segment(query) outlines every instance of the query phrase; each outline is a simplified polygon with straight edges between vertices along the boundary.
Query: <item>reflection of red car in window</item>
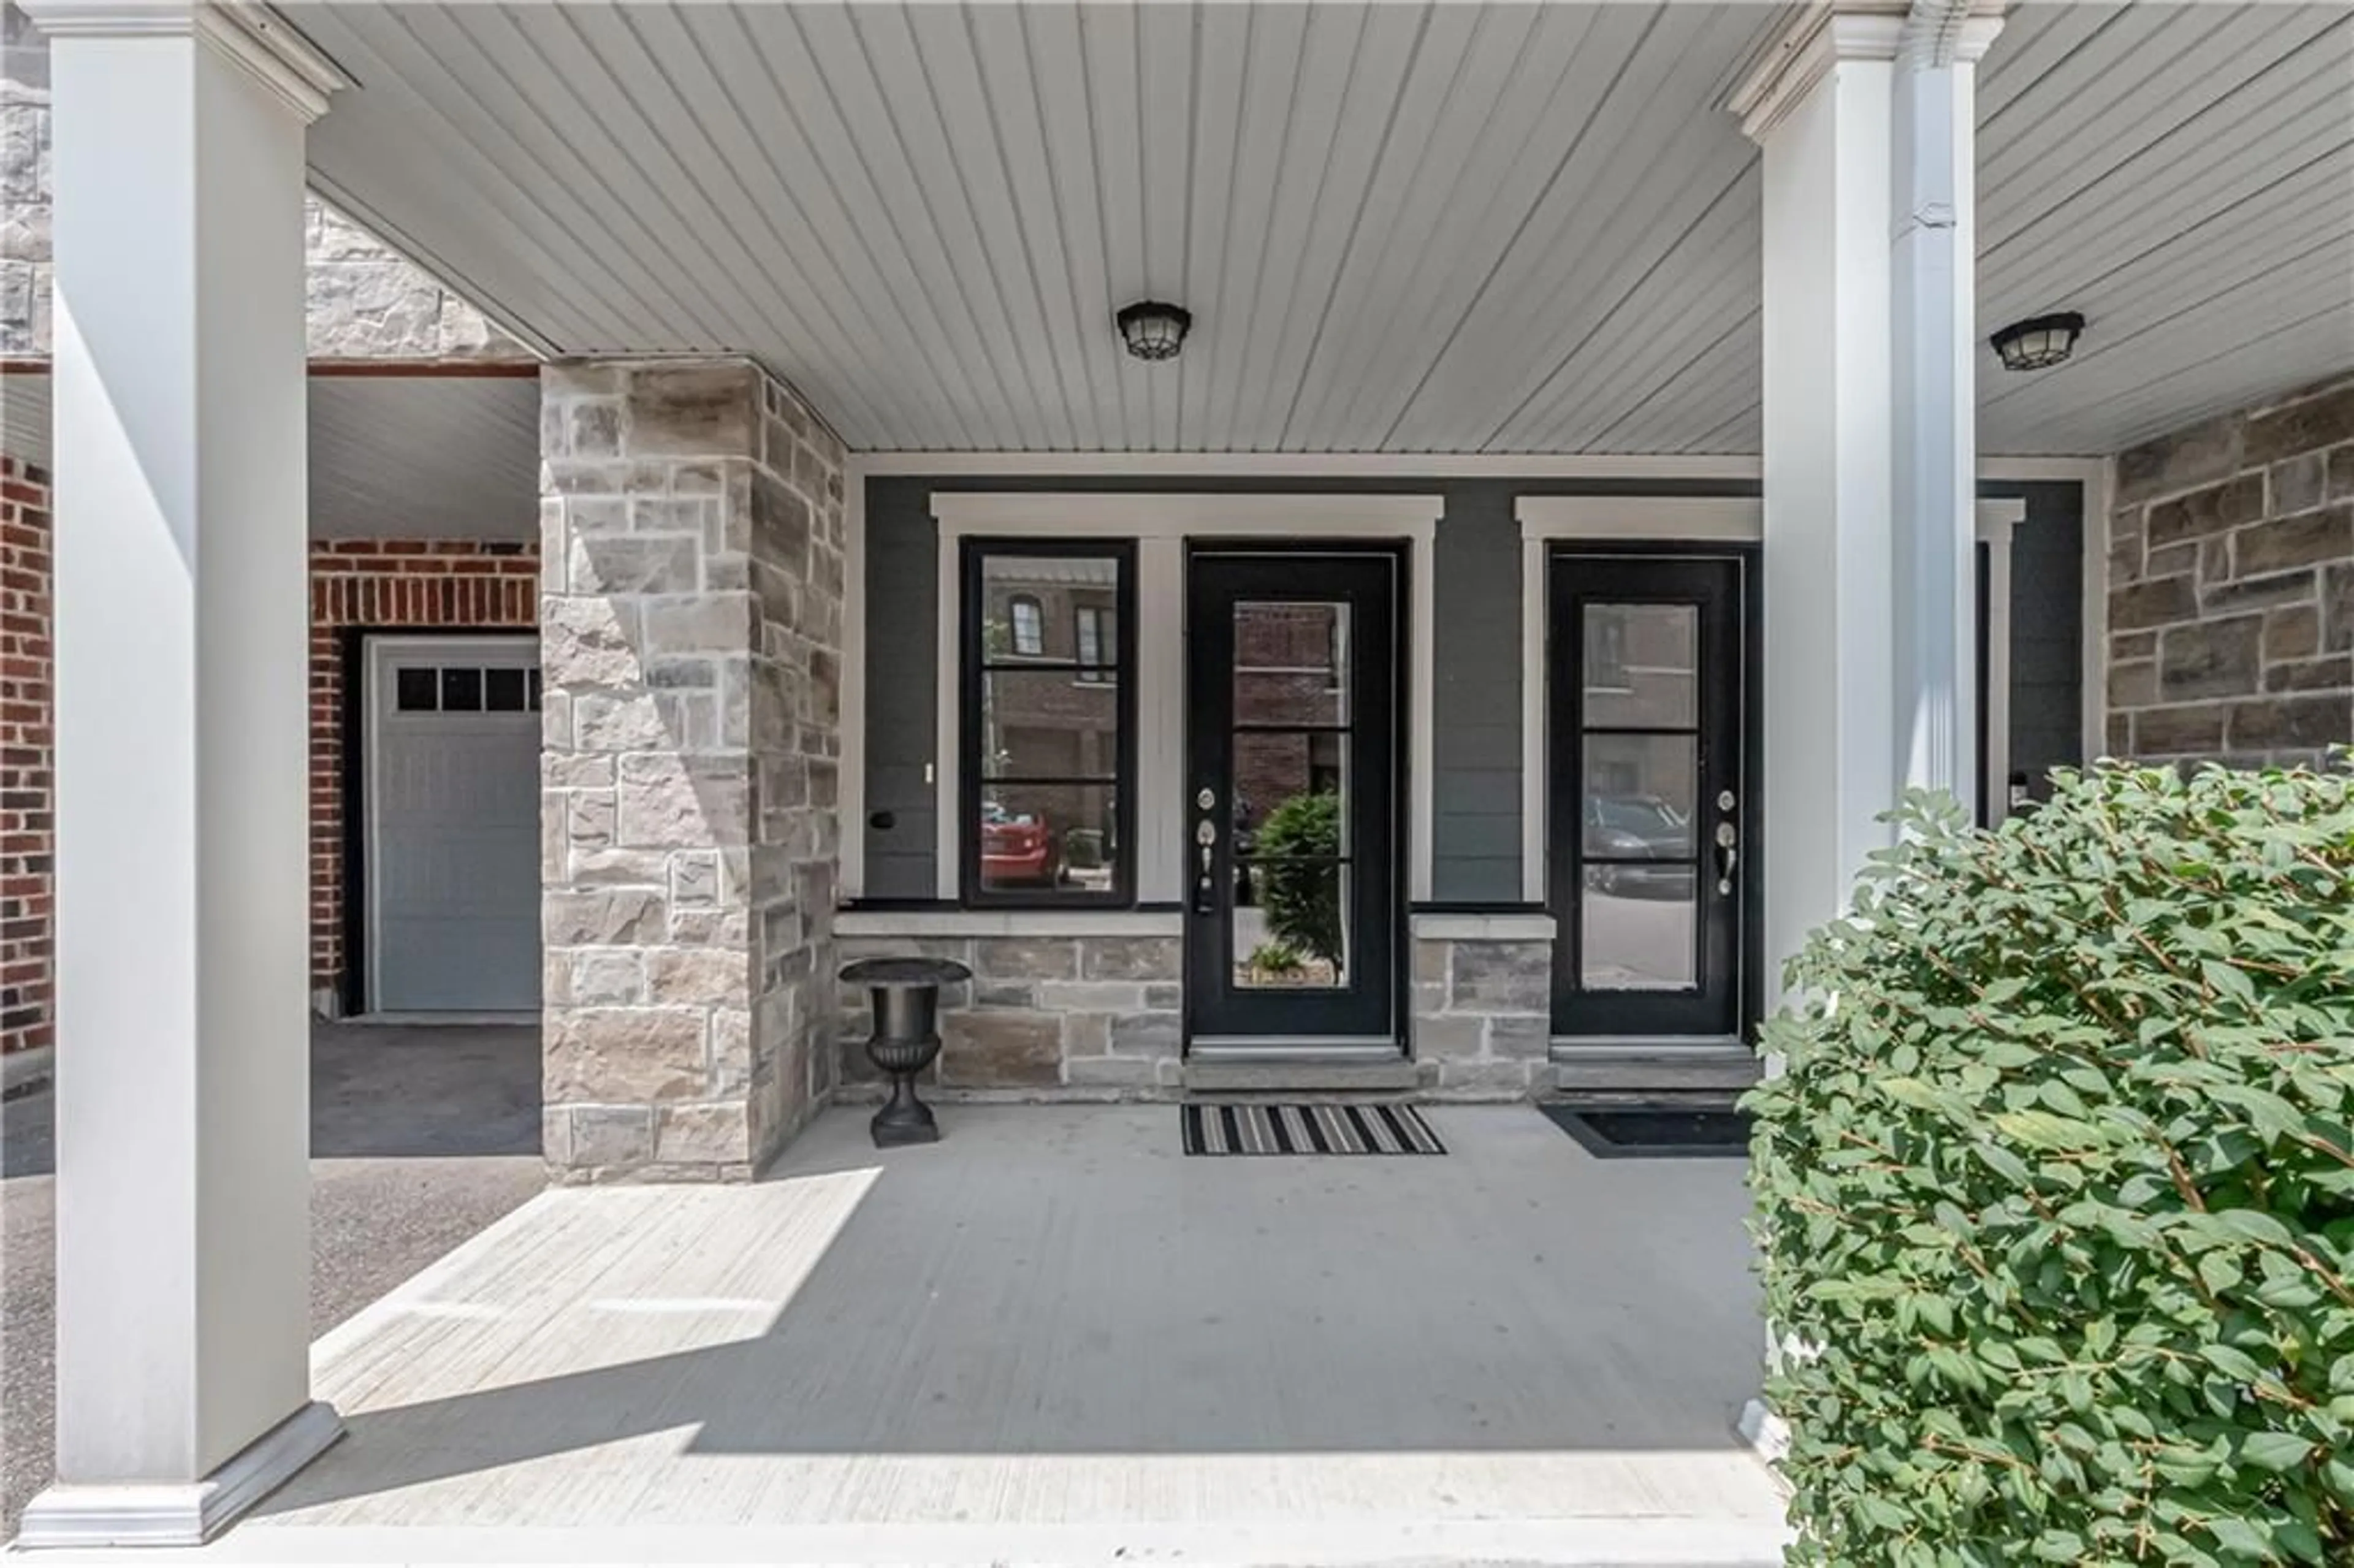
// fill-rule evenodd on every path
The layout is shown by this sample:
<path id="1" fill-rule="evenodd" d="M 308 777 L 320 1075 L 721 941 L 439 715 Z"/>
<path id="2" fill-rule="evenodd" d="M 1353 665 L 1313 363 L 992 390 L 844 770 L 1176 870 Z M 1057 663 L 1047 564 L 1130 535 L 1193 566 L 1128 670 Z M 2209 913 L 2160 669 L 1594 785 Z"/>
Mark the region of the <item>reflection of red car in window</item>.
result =
<path id="1" fill-rule="evenodd" d="M 992 802 L 984 804 L 981 830 L 981 871 L 984 881 L 992 885 L 1032 884 L 1051 886 L 1059 884 L 1062 868 L 1057 837 L 1041 813 L 1034 811 L 1012 812 Z"/>

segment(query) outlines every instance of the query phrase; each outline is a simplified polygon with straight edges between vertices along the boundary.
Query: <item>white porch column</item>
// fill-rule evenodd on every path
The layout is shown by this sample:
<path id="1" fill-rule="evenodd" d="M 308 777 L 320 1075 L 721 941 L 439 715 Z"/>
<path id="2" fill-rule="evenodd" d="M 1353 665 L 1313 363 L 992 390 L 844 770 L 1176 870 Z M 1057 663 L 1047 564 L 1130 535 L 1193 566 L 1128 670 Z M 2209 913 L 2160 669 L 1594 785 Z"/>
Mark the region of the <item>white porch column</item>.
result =
<path id="1" fill-rule="evenodd" d="M 58 892 L 58 1483 L 27 1510 L 22 1539 L 37 1544 L 194 1543 L 257 1499 L 339 1435 L 334 1411 L 309 1401 L 305 375 L 302 218 L 304 128 L 341 80 L 329 64 L 272 20 L 205 6 L 27 1 L 53 41 Z"/>
<path id="2" fill-rule="evenodd" d="M 1809 929 L 1841 912 L 1865 855 L 1890 837 L 1876 820 L 1908 782 L 1944 787 L 1974 800 L 1974 469 L 1970 68 L 2000 24 L 1956 0 L 1946 5 L 1843 4 L 1808 15 L 1734 97 L 1733 107 L 1764 151 L 1764 415 L 1766 951 L 1775 965 L 1795 951 Z"/>

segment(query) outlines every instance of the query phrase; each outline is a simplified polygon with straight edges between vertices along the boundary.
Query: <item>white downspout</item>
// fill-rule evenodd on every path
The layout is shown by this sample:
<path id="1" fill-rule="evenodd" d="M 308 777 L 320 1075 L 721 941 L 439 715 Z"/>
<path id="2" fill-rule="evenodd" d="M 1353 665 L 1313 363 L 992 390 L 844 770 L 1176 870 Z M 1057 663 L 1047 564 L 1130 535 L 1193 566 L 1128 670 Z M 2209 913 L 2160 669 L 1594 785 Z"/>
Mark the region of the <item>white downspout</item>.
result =
<path id="1" fill-rule="evenodd" d="M 1896 642 L 1896 767 L 1899 784 L 1947 789 L 1973 809 L 1979 786 L 1976 751 L 1974 278 L 1971 199 L 1973 155 L 1961 44 L 1973 0 L 1914 0 L 1900 37 L 1895 65 L 1892 283 L 1895 451 L 1892 476 L 1898 621 Z"/>

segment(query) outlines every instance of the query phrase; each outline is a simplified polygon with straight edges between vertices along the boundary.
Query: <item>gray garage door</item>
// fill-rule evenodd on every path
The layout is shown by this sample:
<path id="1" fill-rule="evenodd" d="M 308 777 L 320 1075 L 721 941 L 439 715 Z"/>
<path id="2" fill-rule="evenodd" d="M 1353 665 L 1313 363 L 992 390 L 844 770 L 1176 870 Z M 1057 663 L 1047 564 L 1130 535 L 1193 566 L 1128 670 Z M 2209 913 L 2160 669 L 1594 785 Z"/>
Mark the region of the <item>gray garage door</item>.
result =
<path id="1" fill-rule="evenodd" d="M 535 1010 L 540 1002 L 538 821 L 539 695 L 536 643 L 524 638 L 475 640 L 384 636 L 369 642 L 367 815 L 371 1004 L 376 1012 L 501 1012 Z"/>

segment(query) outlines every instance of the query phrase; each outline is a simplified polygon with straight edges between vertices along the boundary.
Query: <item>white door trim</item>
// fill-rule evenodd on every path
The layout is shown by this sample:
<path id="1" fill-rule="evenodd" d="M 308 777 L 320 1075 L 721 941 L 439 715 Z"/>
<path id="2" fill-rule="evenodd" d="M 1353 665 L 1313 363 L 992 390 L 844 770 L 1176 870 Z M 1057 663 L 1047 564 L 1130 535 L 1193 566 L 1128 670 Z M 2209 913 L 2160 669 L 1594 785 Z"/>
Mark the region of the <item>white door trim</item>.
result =
<path id="1" fill-rule="evenodd" d="M 384 924 L 380 903 L 384 879 L 376 873 L 382 859 L 378 811 L 383 794 L 379 771 L 385 753 L 383 721 L 393 706 L 388 673 L 397 656 L 429 652 L 436 659 L 456 663 L 477 662 L 488 666 L 538 668 L 539 655 L 536 635 L 486 636 L 475 631 L 448 633 L 408 632 L 368 634 L 364 642 L 362 755 L 364 800 L 362 873 L 365 926 L 362 1012 L 372 1016 L 383 1012 L 381 938 Z"/>
<path id="2" fill-rule="evenodd" d="M 1998 826 L 2009 813 L 2009 734 L 2011 643 L 2011 564 L 2014 530 L 2026 515 L 2026 502 L 2015 499 L 1978 500 L 1976 508 L 1976 539 L 1988 550 L 1984 755 L 1980 758 L 1980 787 L 1987 823 Z"/>
<path id="3" fill-rule="evenodd" d="M 936 896 L 955 901 L 960 894 L 960 745 L 961 543 L 966 536 L 1131 539 L 1138 542 L 1138 668 L 1137 897 L 1147 903 L 1182 898 L 1183 551 L 1188 540 L 1268 538 L 1403 540 L 1409 546 L 1407 736 L 1408 739 L 1407 894 L 1409 902 L 1426 902 L 1432 886 L 1434 540 L 1445 501 L 1437 494 L 1376 494 L 935 491 L 929 504 L 938 525 L 938 620 L 942 673 L 936 690 Z"/>
<path id="4" fill-rule="evenodd" d="M 2109 545 L 2115 478 L 2114 459 L 2105 457 L 1982 458 L 1978 477 L 1983 482 L 2074 483 L 2079 488 L 2081 518 L 2081 623 L 2080 662 L 2081 756 L 2087 764 L 2107 752 L 2106 730 L 2107 602 Z"/>

